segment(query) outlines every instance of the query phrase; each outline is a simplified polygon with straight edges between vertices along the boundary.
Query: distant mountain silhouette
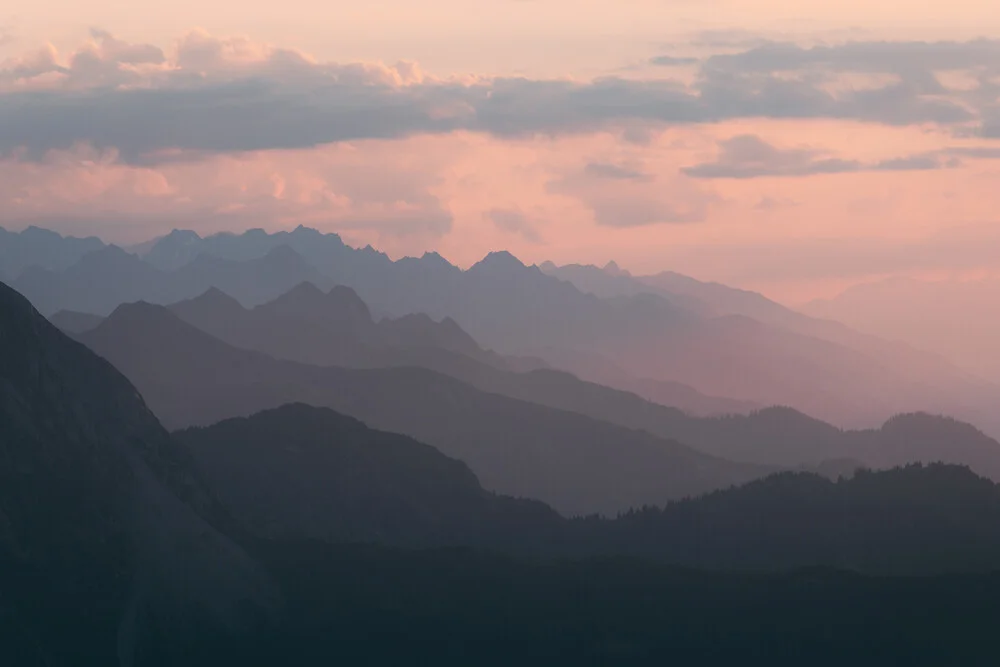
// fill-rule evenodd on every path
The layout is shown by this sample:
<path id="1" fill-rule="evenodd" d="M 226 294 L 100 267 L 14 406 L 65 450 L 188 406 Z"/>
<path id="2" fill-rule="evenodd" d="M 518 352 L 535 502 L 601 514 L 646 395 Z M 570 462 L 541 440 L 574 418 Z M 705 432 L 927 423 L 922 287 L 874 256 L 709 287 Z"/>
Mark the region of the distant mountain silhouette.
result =
<path id="1" fill-rule="evenodd" d="M 698 498 L 628 512 L 615 519 L 563 519 L 540 503 L 485 494 L 467 466 L 407 437 L 369 430 L 361 423 L 328 410 L 301 405 L 289 406 L 176 434 L 232 514 L 259 536 L 283 541 L 309 539 L 332 543 L 361 542 L 409 546 L 488 546 L 505 552 L 565 557 L 628 555 L 697 568 L 775 570 L 818 565 L 890 575 L 993 570 L 1000 565 L 1000 487 L 962 467 L 913 465 L 882 472 L 852 471 L 848 479 L 830 480 L 814 474 L 784 473 Z"/>
<path id="2" fill-rule="evenodd" d="M 10 280 L 17 278 L 26 268 L 33 267 L 57 271 L 67 269 L 88 253 L 96 251 L 104 247 L 104 243 L 95 237 L 79 238 L 62 236 L 57 233 L 31 226 L 20 232 L 11 232 L 0 227 L 0 273 Z"/>
<path id="3" fill-rule="evenodd" d="M 143 303 L 123 306 L 94 330 L 80 335 L 83 342 L 110 361 L 135 383 L 156 414 L 173 428 L 206 424 L 294 402 L 329 407 L 379 429 L 410 435 L 468 464 L 488 489 L 506 494 L 541 499 L 564 513 L 614 512 L 632 506 L 669 500 L 745 481 L 766 472 L 767 468 L 731 463 L 707 456 L 672 441 L 584 416 L 484 392 L 438 373 L 418 368 L 358 370 L 324 368 L 283 361 L 255 352 L 237 349 L 185 323 L 164 308 Z"/>
<path id="4" fill-rule="evenodd" d="M 104 319 L 102 316 L 80 312 L 63 310 L 56 313 L 48 318 L 50 322 L 62 331 L 69 334 L 79 334 L 97 327 Z"/>
<path id="5" fill-rule="evenodd" d="M 313 364 L 352 367 L 418 366 L 447 372 L 455 366 L 468 365 L 472 359 L 492 366 L 505 367 L 507 363 L 501 356 L 484 350 L 452 320 L 434 321 L 424 315 L 411 315 L 396 319 L 373 320 L 366 304 L 349 287 L 337 286 L 325 293 L 312 283 L 302 283 L 276 299 L 251 309 L 244 309 L 239 302 L 214 288 L 194 299 L 171 305 L 169 309 L 183 320 L 212 335 L 237 347 L 261 351 L 279 358 Z"/>
<path id="6" fill-rule="evenodd" d="M 626 372 L 608 358 L 600 354 L 555 346 L 550 346 L 535 352 L 554 368 L 569 372 L 582 379 L 636 394 L 652 402 L 676 408 L 695 416 L 716 416 L 747 413 L 765 407 L 757 402 L 706 395 L 687 385 L 678 382 L 637 377 Z"/>
<path id="7" fill-rule="evenodd" d="M 577 265 L 558 267 L 550 262 L 543 265 L 547 274 L 573 283 L 583 291 L 609 298 L 662 298 L 716 321 L 728 321 L 738 331 L 743 328 L 749 346 L 762 333 L 748 327 L 748 319 L 784 333 L 773 341 L 785 339 L 785 351 L 776 355 L 769 347 L 759 348 L 759 354 L 771 359 L 774 371 L 780 374 L 787 368 L 799 368 L 803 379 L 826 376 L 828 380 L 805 386 L 803 395 L 798 398 L 772 394 L 768 399 L 746 395 L 736 388 L 715 387 L 710 393 L 749 398 L 766 403 L 788 404 L 831 421 L 859 425 L 871 420 L 873 415 L 858 406 L 851 407 L 841 402 L 851 377 L 864 394 L 880 381 L 884 387 L 881 396 L 867 396 L 871 406 L 881 405 L 884 412 L 923 410 L 948 413 L 973 422 L 996 436 L 1000 435 L 1000 420 L 992 407 L 1000 398 L 997 387 L 981 381 L 939 355 L 870 335 L 885 333 L 874 328 L 861 326 L 848 316 L 837 318 L 870 334 L 861 333 L 843 324 L 799 313 L 751 291 L 736 289 L 721 284 L 703 282 L 672 272 L 636 277 L 619 270 Z M 807 364 L 825 355 L 853 371 L 845 377 L 832 368 L 805 370 Z M 640 385 L 602 377 L 588 378 L 642 393 Z M 822 408 L 823 399 L 813 393 L 818 387 L 829 391 L 828 409 Z M 835 316 L 835 312 L 818 306 L 809 310 L 809 315 Z M 895 335 L 887 338 L 908 340 L 920 347 L 918 336 Z M 864 360 L 883 377 L 881 381 L 862 368 Z M 735 376 L 758 377 L 758 373 L 732 369 Z M 728 354 L 729 346 L 718 340 L 717 354 Z M 635 375 L 647 379 L 650 373 L 630 368 Z M 785 355 L 801 358 L 789 366 Z M 925 349 L 940 353 L 941 348 L 923 344 Z M 924 329 L 911 317 L 912 330 Z M 706 387 L 691 379 L 690 383 L 705 391 Z M 887 304 L 881 314 L 893 311 Z M 914 297 L 905 303 L 919 303 Z M 840 404 L 845 411 L 831 408 Z"/>
<path id="8" fill-rule="evenodd" d="M 195 472 L 186 453 L 175 444 L 146 407 L 134 388 L 109 364 L 58 331 L 15 292 L 0 283 L 0 513 L 0 588 L 3 592 L 4 631 L 10 628 L 37 649 L 33 664 L 150 664 L 155 655 L 162 665 L 198 649 L 195 644 L 214 634 L 221 637 L 248 627 L 255 614 L 267 613 L 274 601 L 268 576 L 237 546 L 208 523 L 225 524 L 224 511 Z"/>
<path id="9" fill-rule="evenodd" d="M 385 349 L 377 347 L 384 330 L 372 323 L 364 303 L 349 288 L 338 288 L 340 307 L 316 287 L 306 284 L 273 302 L 248 311 L 217 290 L 191 301 L 171 306 L 171 310 L 199 328 L 237 346 L 300 362 L 351 367 L 415 366 L 435 370 L 490 393 L 576 413 L 681 442 L 721 458 L 769 466 L 817 468 L 825 462 L 849 458 L 880 469 L 920 461 L 940 461 L 968 465 L 980 473 L 1000 480 L 1000 444 L 968 426 L 943 418 L 914 414 L 897 417 L 883 428 L 864 431 L 843 431 L 788 408 L 757 409 L 748 414 L 699 419 L 673 408 L 658 405 L 633 394 L 582 381 L 567 373 L 544 369 L 523 373 L 506 372 L 495 358 L 483 353 L 458 356 L 435 348 Z M 472 340 L 460 334 L 458 349 L 477 348 Z M 397 320 L 378 323 L 395 333 Z M 436 325 L 450 330 L 450 325 Z"/>
<path id="10" fill-rule="evenodd" d="M 1000 383 L 1000 352 L 996 343 L 1000 335 L 1000 317 L 995 310 L 1000 298 L 1000 280 L 989 278 L 974 280 L 948 280 L 928 281 L 898 277 L 852 287 L 833 298 L 817 300 L 801 306 L 810 315 L 833 319 L 860 330 L 891 340 L 897 340 L 944 355 L 970 371 Z"/>
<path id="11" fill-rule="evenodd" d="M 630 293 L 601 299 L 534 267 L 525 266 L 509 253 L 494 253 L 464 272 L 434 253 L 394 261 L 370 248 L 352 249 L 336 236 L 301 227 L 272 235 L 260 230 L 204 238 L 180 231 L 156 242 L 145 256 L 167 268 L 188 261 L 142 289 L 121 288 L 95 275 L 71 269 L 60 275 L 25 276 L 17 285 L 47 314 L 63 309 L 106 314 L 119 304 L 139 300 L 165 304 L 195 297 L 215 285 L 247 306 L 263 303 L 307 280 L 325 290 L 335 283 L 353 288 L 374 313 L 395 317 L 422 312 L 437 322 L 450 317 L 482 346 L 505 354 L 545 358 L 546 351 L 564 349 L 605 358 L 632 379 L 690 387 L 702 395 L 723 397 L 743 405 L 789 405 L 842 426 L 865 427 L 877 424 L 893 413 L 923 410 L 952 414 L 1000 436 L 1000 418 L 995 409 L 1000 389 L 969 376 L 938 358 L 868 337 L 832 323 L 818 323 L 750 293 L 681 280 L 689 291 L 682 294 L 635 286 L 636 280 L 620 270 L 603 271 L 612 279 L 630 283 Z M 253 265 L 281 248 L 292 249 L 306 266 L 294 267 L 288 252 L 280 256 L 289 274 Z M 239 280 L 230 275 L 238 270 L 198 266 L 198 259 L 247 265 Z M 623 384 L 569 367 L 589 379 L 648 394 L 640 384 Z M 120 283 L 142 285 L 142 275 L 113 271 Z"/>
<path id="12" fill-rule="evenodd" d="M 565 525 L 557 513 L 537 501 L 516 500 L 487 493 L 466 465 L 408 437 L 371 430 L 358 421 L 326 409 L 297 404 L 259 413 L 250 417 L 227 420 L 207 428 L 192 428 L 174 434 L 234 517 L 259 538 L 283 540 L 312 539 L 334 542 L 358 542 L 413 547 L 475 545 L 506 549 L 531 549 L 532 542 L 543 542 Z"/>
<path id="13" fill-rule="evenodd" d="M 15 286 L 24 293 L 41 312 L 51 314 L 64 309 L 106 315 L 121 304 L 142 300 L 159 304 L 171 303 L 199 295 L 213 287 L 221 289 L 248 305 L 255 305 L 274 298 L 303 282 L 310 281 L 325 287 L 332 283 L 287 246 L 279 246 L 260 258 L 244 262 L 227 261 L 201 254 L 186 265 L 174 271 L 162 271 L 116 246 L 108 246 L 101 250 L 87 255 L 67 270 L 59 272 L 35 268 L 29 269 L 15 281 Z"/>
<path id="14" fill-rule="evenodd" d="M 388 262 L 388 258 L 381 253 L 358 251 L 345 245 L 337 234 L 323 234 L 315 230 L 301 226 L 290 232 L 279 232 L 270 234 L 260 229 L 251 229 L 241 234 L 221 233 L 203 238 L 191 230 L 176 230 L 156 241 L 144 252 L 140 253 L 147 262 L 163 271 L 171 271 L 181 268 L 202 254 L 238 262 L 259 259 L 275 249 L 282 246 L 291 248 L 318 269 L 325 271 L 336 263 L 350 262 L 352 257 L 361 254 L 381 257 Z"/>

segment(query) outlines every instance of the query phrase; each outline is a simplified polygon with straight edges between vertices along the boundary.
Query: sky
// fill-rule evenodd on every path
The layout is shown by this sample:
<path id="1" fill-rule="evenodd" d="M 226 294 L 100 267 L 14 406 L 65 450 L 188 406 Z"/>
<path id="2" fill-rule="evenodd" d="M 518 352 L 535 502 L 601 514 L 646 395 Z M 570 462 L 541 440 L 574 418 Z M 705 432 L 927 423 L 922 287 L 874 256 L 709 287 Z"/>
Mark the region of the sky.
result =
<path id="1" fill-rule="evenodd" d="M 0 7 L 0 226 L 14 230 L 33 224 L 128 245 L 183 227 L 206 233 L 255 227 L 286 230 L 302 224 L 340 233 L 349 243 L 373 245 L 396 257 L 433 250 L 466 267 L 494 249 L 509 249 L 526 262 L 616 263 L 638 274 L 669 270 L 754 289 L 793 304 L 886 276 L 966 278 L 1000 274 L 1000 5 L 986 0 L 916 3 L 895 0 L 786 3 L 768 0 L 369 0 L 364 3 L 296 0 L 176 0 L 171 3 L 116 0 L 9 0 Z"/>

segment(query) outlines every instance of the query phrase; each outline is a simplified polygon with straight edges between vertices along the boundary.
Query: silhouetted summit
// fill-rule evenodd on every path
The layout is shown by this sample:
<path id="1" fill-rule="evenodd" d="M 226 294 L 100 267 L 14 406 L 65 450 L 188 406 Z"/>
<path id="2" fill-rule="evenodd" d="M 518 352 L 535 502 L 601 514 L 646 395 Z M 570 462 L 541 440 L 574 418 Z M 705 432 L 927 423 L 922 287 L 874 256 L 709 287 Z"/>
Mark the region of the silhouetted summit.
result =
<path id="1" fill-rule="evenodd" d="M 536 501 L 521 501 L 486 493 L 466 465 L 408 437 L 371 430 L 359 421 L 328 410 L 294 403 L 245 418 L 227 420 L 208 428 L 190 429 L 175 434 L 230 511 L 252 534 L 272 539 L 316 539 L 332 542 L 375 542 L 389 545 L 416 546 L 475 545 L 528 550 L 564 524 L 555 512 Z"/>
<path id="2" fill-rule="evenodd" d="M 31 267 L 57 271 L 67 269 L 85 255 L 103 247 L 104 243 L 96 237 L 78 238 L 70 236 L 62 236 L 54 232 L 33 226 L 29 227 L 20 232 L 11 232 L 0 227 L 0 272 L 10 279 L 17 278 L 22 272 Z"/>

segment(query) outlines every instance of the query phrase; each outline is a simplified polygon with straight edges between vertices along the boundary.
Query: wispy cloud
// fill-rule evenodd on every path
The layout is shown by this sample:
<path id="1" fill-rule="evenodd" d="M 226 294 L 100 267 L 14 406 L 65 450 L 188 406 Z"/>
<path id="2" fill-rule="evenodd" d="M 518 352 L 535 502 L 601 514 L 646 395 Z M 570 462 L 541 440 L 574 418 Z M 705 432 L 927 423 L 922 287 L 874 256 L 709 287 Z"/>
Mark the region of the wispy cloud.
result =
<path id="1" fill-rule="evenodd" d="M 694 85 L 663 78 L 642 80 L 611 77 L 586 81 L 516 78 L 433 78 L 409 62 L 394 65 L 318 62 L 299 52 L 197 33 L 185 36 L 170 54 L 154 46 L 129 44 L 97 29 L 91 42 L 64 59 L 50 48 L 6 64 L 0 72 L 0 152 L 35 159 L 52 149 L 68 149 L 81 142 L 116 151 L 125 161 L 150 163 L 165 155 L 303 148 L 342 141 L 472 131 L 504 138 L 593 132 L 616 128 L 635 133 L 643 127 L 716 122 L 740 118 L 839 119 L 894 125 L 933 123 L 948 127 L 981 123 L 983 135 L 1000 134 L 1000 126 L 957 93 L 927 94 L 926 87 L 903 81 L 863 90 L 830 91 L 816 78 L 779 76 L 779 71 L 819 63 L 835 68 L 872 58 L 883 68 L 911 63 L 911 69 L 935 57 L 954 67 L 973 67 L 995 51 L 994 41 L 942 45 L 848 46 L 820 51 L 773 45 L 708 59 Z"/>
<path id="2" fill-rule="evenodd" d="M 710 179 L 748 179 L 764 177 L 800 177 L 825 174 L 855 173 L 865 171 L 921 171 L 957 166 L 957 159 L 939 151 L 918 154 L 872 162 L 832 157 L 828 151 L 810 148 L 777 148 L 755 135 L 741 135 L 719 142 L 719 155 L 714 161 L 683 168 L 683 173 L 693 178 Z"/>

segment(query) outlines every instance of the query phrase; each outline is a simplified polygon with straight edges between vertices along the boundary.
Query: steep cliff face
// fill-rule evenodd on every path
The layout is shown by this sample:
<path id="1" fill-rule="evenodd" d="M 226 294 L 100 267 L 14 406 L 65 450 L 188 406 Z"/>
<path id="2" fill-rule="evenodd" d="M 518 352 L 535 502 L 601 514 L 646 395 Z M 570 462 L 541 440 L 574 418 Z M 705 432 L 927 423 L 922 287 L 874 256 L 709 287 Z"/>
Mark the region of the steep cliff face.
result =
<path id="1" fill-rule="evenodd" d="M 200 645 L 204 627 L 223 635 L 247 627 L 251 615 L 263 615 L 276 603 L 269 582 L 249 557 L 211 525 L 226 520 L 217 503 L 192 471 L 185 456 L 146 407 L 135 388 L 109 364 L 58 331 L 15 292 L 0 283 L 0 600 L 0 610 L 12 619 L 4 633 L 18 634 L 40 664 L 148 664 L 171 664 L 172 657 Z M 161 646 L 156 638 L 168 627 L 175 646 Z"/>

